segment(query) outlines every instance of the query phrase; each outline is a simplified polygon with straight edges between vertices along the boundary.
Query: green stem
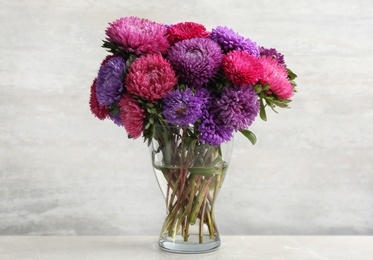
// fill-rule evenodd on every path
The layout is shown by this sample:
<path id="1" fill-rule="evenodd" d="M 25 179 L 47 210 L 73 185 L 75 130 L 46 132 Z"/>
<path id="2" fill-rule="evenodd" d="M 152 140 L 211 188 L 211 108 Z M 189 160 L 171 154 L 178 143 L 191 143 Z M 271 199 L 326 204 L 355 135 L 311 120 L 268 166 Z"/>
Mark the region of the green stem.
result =
<path id="1" fill-rule="evenodd" d="M 210 239 L 213 239 L 215 237 L 214 220 L 213 213 L 210 208 L 210 210 L 207 210 L 206 213 L 208 227 L 210 236 Z"/>
<path id="2" fill-rule="evenodd" d="M 204 217 L 206 205 L 206 202 L 207 196 L 204 196 L 204 200 L 202 208 L 201 217 L 200 215 L 199 231 L 199 243 L 202 244 L 203 242 L 203 233 Z"/>
<path id="3" fill-rule="evenodd" d="M 187 169 L 181 169 L 182 173 L 181 171 L 180 178 L 182 179 L 179 191 L 179 195 L 177 199 L 176 205 L 173 207 L 173 211 L 172 216 L 173 214 L 173 220 L 171 224 L 171 228 L 175 227 L 175 222 L 178 218 L 176 217 L 180 207 L 180 204 L 183 204 L 183 201 L 186 194 L 184 193 L 183 193 L 186 182 L 187 173 Z M 177 191 L 176 189 L 173 193 L 173 195 L 176 195 Z M 176 231 L 178 230 L 177 228 Z M 177 232 L 172 232 L 175 233 Z"/>
<path id="4" fill-rule="evenodd" d="M 195 195 L 196 182 L 195 181 L 196 176 L 194 175 L 192 175 L 189 186 L 190 187 L 189 200 L 186 209 L 186 229 L 184 235 L 184 241 L 187 242 L 189 237 L 189 232 L 190 220 L 191 210 L 192 208 Z"/>
<path id="5" fill-rule="evenodd" d="M 198 196 L 193 207 L 191 214 L 191 218 L 190 222 L 193 224 L 195 223 L 199 212 L 201 208 L 201 205 L 207 195 L 206 196 L 206 192 L 208 192 L 208 188 L 211 181 L 211 178 L 207 179 L 209 180 L 204 179 L 200 187 L 198 194 Z"/>
<path id="6" fill-rule="evenodd" d="M 214 177 L 215 183 L 213 196 L 211 204 L 211 212 L 213 212 L 215 203 L 219 189 L 219 187 L 221 180 L 221 176 L 220 174 L 216 174 Z"/>

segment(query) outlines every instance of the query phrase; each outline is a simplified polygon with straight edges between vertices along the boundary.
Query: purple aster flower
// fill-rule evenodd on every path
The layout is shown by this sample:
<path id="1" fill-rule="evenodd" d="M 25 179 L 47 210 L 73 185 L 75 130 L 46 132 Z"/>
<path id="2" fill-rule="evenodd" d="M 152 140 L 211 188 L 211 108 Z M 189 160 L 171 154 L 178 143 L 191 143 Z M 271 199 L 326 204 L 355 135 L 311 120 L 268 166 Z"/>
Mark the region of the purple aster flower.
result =
<path id="1" fill-rule="evenodd" d="M 202 101 L 188 88 L 183 91 L 176 90 L 172 92 L 168 93 L 168 94 L 163 100 L 163 115 L 171 124 L 176 125 L 187 126 L 196 122 L 198 118 L 202 116 L 201 105 Z"/>
<path id="2" fill-rule="evenodd" d="M 210 39 L 206 38 L 193 38 L 181 41 L 175 44 L 171 49 L 168 57 L 181 82 L 189 84 L 193 86 L 198 87 L 208 83 L 208 81 L 214 77 L 217 72 L 223 56 L 220 46 Z"/>
<path id="3" fill-rule="evenodd" d="M 213 29 L 210 35 L 210 38 L 215 42 L 219 44 L 224 51 L 224 53 L 227 53 L 233 50 L 238 50 L 245 51 L 251 54 L 256 57 L 260 57 L 259 49 L 256 43 L 251 40 L 247 38 L 246 39 L 242 36 L 230 29 L 224 26 L 218 26 L 217 28 Z"/>
<path id="4" fill-rule="evenodd" d="M 122 123 L 120 114 L 114 114 L 116 115 L 109 114 L 109 118 L 118 126 L 122 126 L 123 125 Z"/>
<path id="5" fill-rule="evenodd" d="M 122 75 L 124 71 L 125 63 L 124 58 L 116 56 L 109 59 L 105 62 L 103 64 L 100 68 L 97 79 L 96 86 L 96 93 L 98 102 L 100 106 L 107 106 L 120 99 L 121 94 L 124 90 L 124 86 L 122 80 Z"/>
<path id="6" fill-rule="evenodd" d="M 201 102 L 201 110 L 203 115 L 208 113 L 208 109 L 210 108 L 211 100 L 211 95 L 209 91 L 207 89 L 203 88 L 199 88 L 198 90 L 197 88 L 195 95 Z"/>
<path id="7" fill-rule="evenodd" d="M 214 102 L 213 114 L 222 122 L 222 124 L 235 130 L 240 130 L 247 129 L 252 123 L 255 119 L 258 114 L 260 106 L 258 98 L 256 93 L 251 86 L 248 86 L 243 88 L 233 87 L 235 88 L 227 87 L 222 90 L 221 97 Z"/>
<path id="8" fill-rule="evenodd" d="M 284 62 L 284 57 L 281 53 L 277 52 L 277 50 L 273 48 L 267 49 L 269 48 L 261 47 L 258 49 L 260 50 L 260 54 L 265 56 L 274 58 L 279 64 L 285 67 L 286 67 L 285 60 Z"/>
<path id="9" fill-rule="evenodd" d="M 225 126 L 219 123 L 218 121 L 214 120 L 213 115 L 208 115 L 210 116 L 205 117 L 201 124 L 198 126 L 198 130 L 201 134 L 198 139 L 200 141 L 204 142 L 204 143 L 213 145 L 217 146 L 224 142 L 231 140 L 233 131 L 233 129 Z"/>

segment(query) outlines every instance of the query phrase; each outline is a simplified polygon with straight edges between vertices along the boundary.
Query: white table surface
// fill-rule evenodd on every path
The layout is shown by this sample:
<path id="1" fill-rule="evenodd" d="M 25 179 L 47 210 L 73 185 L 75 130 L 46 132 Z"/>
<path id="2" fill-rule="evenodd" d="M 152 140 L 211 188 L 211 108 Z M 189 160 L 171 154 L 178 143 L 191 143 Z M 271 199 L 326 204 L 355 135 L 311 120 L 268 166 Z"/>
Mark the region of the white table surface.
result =
<path id="1" fill-rule="evenodd" d="M 212 259 L 216 260 L 223 259 L 265 259 L 288 260 L 297 259 L 304 260 L 313 259 L 358 260 L 362 259 L 373 260 L 373 236 L 367 236 L 253 236 L 221 236 L 222 246 L 216 251 L 211 253 L 194 255 L 184 255 L 168 253 L 158 249 L 157 236 L 1 236 L 0 241 L 0 260 L 21 260 L 25 259 L 32 260 L 56 259 L 81 260 L 88 259 L 93 260 L 98 259 L 109 260 L 122 259 L 160 259 L 164 260 L 171 259 Z"/>

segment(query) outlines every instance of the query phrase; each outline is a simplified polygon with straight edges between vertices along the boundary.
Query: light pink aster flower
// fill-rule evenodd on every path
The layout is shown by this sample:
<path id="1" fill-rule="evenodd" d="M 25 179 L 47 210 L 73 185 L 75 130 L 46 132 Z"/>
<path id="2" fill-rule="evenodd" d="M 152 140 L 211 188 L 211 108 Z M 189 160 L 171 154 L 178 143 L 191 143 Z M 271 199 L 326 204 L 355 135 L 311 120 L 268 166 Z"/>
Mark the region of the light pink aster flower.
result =
<path id="1" fill-rule="evenodd" d="M 263 56 L 259 60 L 263 67 L 263 73 L 260 79 L 261 84 L 270 84 L 270 91 L 282 99 L 287 99 L 293 96 L 293 87 L 291 83 L 288 78 L 288 74 L 286 71 L 285 67 L 280 65 L 276 60 L 271 57 Z"/>
<path id="2" fill-rule="evenodd" d="M 132 63 L 126 78 L 126 87 L 129 93 L 139 96 L 154 103 L 158 100 L 162 98 L 168 94 L 177 83 L 177 79 L 175 73 L 171 67 L 170 63 L 159 54 L 148 54 L 148 55 L 139 57 Z"/>
<path id="3" fill-rule="evenodd" d="M 127 17 L 121 18 L 109 24 L 109 26 L 106 30 L 107 40 L 111 42 L 119 44 L 125 51 L 139 55 L 141 54 L 154 53 L 160 53 L 165 54 L 170 46 L 167 39 L 167 29 L 165 26 L 149 20 L 131 16 L 132 17 Z"/>
<path id="4" fill-rule="evenodd" d="M 132 98 L 130 94 L 124 94 L 120 100 L 119 103 L 121 113 L 120 114 L 121 120 L 125 129 L 130 136 L 135 139 L 141 136 L 141 135 L 143 131 L 143 123 L 146 116 L 145 111 L 141 108 L 139 104 L 136 100 Z"/>

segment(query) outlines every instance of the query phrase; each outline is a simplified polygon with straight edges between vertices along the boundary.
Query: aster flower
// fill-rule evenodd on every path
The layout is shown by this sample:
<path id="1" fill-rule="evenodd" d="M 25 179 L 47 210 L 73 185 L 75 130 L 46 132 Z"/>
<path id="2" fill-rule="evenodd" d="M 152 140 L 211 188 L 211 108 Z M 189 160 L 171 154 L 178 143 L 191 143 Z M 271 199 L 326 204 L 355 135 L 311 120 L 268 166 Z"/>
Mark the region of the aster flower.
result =
<path id="1" fill-rule="evenodd" d="M 236 86 L 244 86 L 256 83 L 263 72 L 262 71 L 263 69 L 261 64 L 257 58 L 244 51 L 232 51 L 225 55 L 222 61 L 222 66 L 224 75 Z"/>
<path id="2" fill-rule="evenodd" d="M 218 70 L 223 56 L 221 49 L 217 44 L 210 39 L 206 38 L 195 38 L 184 40 L 175 44 L 171 49 L 168 57 L 180 80 L 184 83 L 191 84 L 192 86 L 199 87 L 205 84 L 214 77 Z"/>
<path id="3" fill-rule="evenodd" d="M 168 94 L 163 100 L 163 115 L 171 124 L 176 125 L 187 126 L 196 122 L 198 118 L 202 116 L 201 106 L 203 102 L 188 88 L 183 91 L 177 90 L 168 93 Z"/>
<path id="4" fill-rule="evenodd" d="M 198 88 L 196 91 L 195 96 L 200 100 L 201 106 L 202 115 L 207 113 L 207 112 L 210 107 L 211 99 L 211 95 L 209 91 L 207 89 L 203 88 Z"/>
<path id="5" fill-rule="evenodd" d="M 98 102 L 100 106 L 107 106 L 120 99 L 120 96 L 124 89 L 124 86 L 122 80 L 122 75 L 124 71 L 125 63 L 124 59 L 118 56 L 114 56 L 104 60 L 103 64 L 100 68 L 98 73 L 96 86 L 97 98 Z"/>
<path id="6" fill-rule="evenodd" d="M 281 53 L 277 52 L 277 50 L 273 48 L 269 48 L 269 49 L 262 47 L 259 48 L 261 56 L 266 56 L 271 57 L 276 60 L 279 64 L 286 67 L 285 60 L 284 62 L 284 57 Z"/>
<path id="7" fill-rule="evenodd" d="M 171 45 L 175 44 L 175 43 L 186 39 L 197 38 L 204 38 L 208 36 L 209 34 L 204 26 L 200 24 L 192 22 L 183 22 L 185 23 L 180 23 L 170 26 L 167 31 L 168 35 L 168 40 Z"/>
<path id="8" fill-rule="evenodd" d="M 96 80 L 95 78 L 91 87 L 90 99 L 89 103 L 91 112 L 98 118 L 101 120 L 104 120 L 108 115 L 108 110 L 106 106 L 100 106 L 97 99 L 96 90 Z"/>
<path id="9" fill-rule="evenodd" d="M 258 46 L 254 41 L 239 34 L 226 26 L 219 26 L 208 32 L 203 24 L 192 22 L 182 22 L 174 24 L 162 24 L 132 16 L 118 19 L 108 24 L 103 47 L 108 49 L 113 55 L 107 56 L 102 62 L 97 77 L 92 85 L 89 104 L 92 113 L 101 120 L 108 118 L 119 126 L 124 126 L 130 137 L 137 138 L 142 135 L 149 145 L 154 131 L 152 125 L 158 122 L 179 126 L 194 126 L 195 132 L 188 132 L 180 138 L 187 137 L 208 144 L 219 145 L 223 142 L 231 140 L 233 133 L 239 131 L 255 144 L 255 136 L 248 129 L 260 111 L 260 117 L 266 121 L 266 108 L 287 107 L 295 90 L 296 83 L 294 81 L 297 76 L 285 65 L 284 56 L 275 49 Z"/>
<path id="10" fill-rule="evenodd" d="M 109 113 L 109 118 L 118 126 L 122 126 L 123 124 L 122 125 L 121 115 L 119 114 L 113 114 Z"/>
<path id="11" fill-rule="evenodd" d="M 127 75 L 126 80 L 126 87 L 129 93 L 142 97 L 147 100 L 151 101 L 153 103 L 167 95 L 167 94 L 177 83 L 177 79 L 174 71 L 173 71 L 169 62 L 160 55 L 156 54 L 151 54 L 139 57 L 132 63 Z"/>
<path id="12" fill-rule="evenodd" d="M 227 87 L 222 90 L 221 97 L 215 100 L 214 105 L 214 113 L 217 118 L 226 126 L 234 129 L 235 131 L 247 129 L 252 123 L 255 119 L 258 114 L 260 106 L 257 94 L 250 85 L 246 87 L 242 88 L 234 87 L 236 88 Z"/>
<path id="13" fill-rule="evenodd" d="M 119 103 L 121 114 L 120 112 L 120 117 L 124 127 L 129 135 L 133 138 L 135 139 L 141 136 L 141 135 L 143 131 L 143 124 L 144 120 L 146 117 L 145 111 L 141 108 L 138 102 L 134 99 L 132 97 L 130 94 L 124 94 Z"/>
<path id="14" fill-rule="evenodd" d="M 114 55 L 107 55 L 103 61 L 101 62 L 100 66 L 101 66 L 105 65 L 108 61 L 114 57 L 118 57 L 120 55 L 116 54 L 112 54 Z"/>
<path id="15" fill-rule="evenodd" d="M 109 24 L 109 26 L 106 30 L 107 40 L 111 42 L 116 43 L 128 53 L 133 53 L 137 55 L 151 53 L 159 53 L 166 54 L 169 47 L 169 44 L 166 36 L 167 28 L 164 26 L 155 22 L 153 22 L 147 19 L 142 19 L 135 17 L 125 17 L 117 20 Z"/>
<path id="16" fill-rule="evenodd" d="M 278 64 L 278 62 L 271 57 L 263 56 L 259 59 L 263 67 L 262 77 L 261 75 L 260 83 L 265 84 L 269 84 L 270 88 L 269 90 L 282 99 L 287 99 L 292 97 L 294 88 L 288 78 L 288 74 L 284 66 Z"/>
<path id="17" fill-rule="evenodd" d="M 224 51 L 224 53 L 227 53 L 233 50 L 239 50 L 247 52 L 251 54 L 256 57 L 260 56 L 259 50 L 257 44 L 248 38 L 246 39 L 242 36 L 230 29 L 224 26 L 218 26 L 217 28 L 213 29 L 210 35 L 210 38 L 214 41 L 219 44 Z"/>
<path id="18" fill-rule="evenodd" d="M 203 119 L 202 123 L 198 126 L 198 130 L 201 134 L 198 139 L 200 141 L 204 142 L 204 143 L 213 145 L 217 146 L 224 142 L 231 140 L 233 132 L 233 129 L 225 126 L 218 121 L 213 119 L 213 115 L 209 115 Z"/>

